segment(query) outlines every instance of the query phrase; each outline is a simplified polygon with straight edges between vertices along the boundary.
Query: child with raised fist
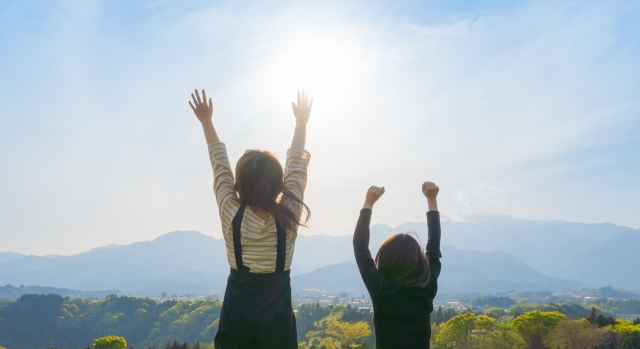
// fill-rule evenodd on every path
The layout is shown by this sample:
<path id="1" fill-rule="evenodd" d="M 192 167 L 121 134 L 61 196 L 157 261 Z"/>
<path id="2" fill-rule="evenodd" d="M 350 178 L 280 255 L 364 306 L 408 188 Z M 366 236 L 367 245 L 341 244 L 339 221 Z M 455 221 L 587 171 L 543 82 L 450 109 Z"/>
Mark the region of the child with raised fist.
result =
<path id="1" fill-rule="evenodd" d="M 405 233 L 393 235 L 382 244 L 374 260 L 368 247 L 370 235 L 369 229 L 373 206 L 385 191 L 383 187 L 370 186 L 356 227 L 353 242 L 355 257 L 362 278 L 372 299 L 374 311 L 374 324 L 377 349 L 397 348 L 429 348 L 431 331 L 430 322 L 430 315 L 433 310 L 433 301 L 437 292 L 437 282 L 441 269 L 440 236 L 441 232 L 439 215 L 436 198 L 439 191 L 438 186 L 431 182 L 425 182 L 422 186 L 422 191 L 428 201 L 429 210 L 427 214 L 428 230 L 428 240 L 425 253 L 415 238 Z"/>

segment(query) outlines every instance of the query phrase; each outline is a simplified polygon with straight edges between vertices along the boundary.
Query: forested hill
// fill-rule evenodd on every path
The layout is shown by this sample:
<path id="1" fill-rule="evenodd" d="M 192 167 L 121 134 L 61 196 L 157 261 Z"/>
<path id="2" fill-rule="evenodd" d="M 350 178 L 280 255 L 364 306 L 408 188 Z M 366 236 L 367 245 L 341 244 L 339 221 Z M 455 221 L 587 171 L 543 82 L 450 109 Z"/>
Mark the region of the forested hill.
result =
<path id="1" fill-rule="evenodd" d="M 124 337 L 130 348 L 144 349 L 151 348 L 160 349 L 175 341 L 190 344 L 192 348 L 212 348 L 211 342 L 217 332 L 221 303 L 215 300 L 157 302 L 153 299 L 110 296 L 103 299 L 91 301 L 67 298 L 56 295 L 24 295 L 12 303 L 0 298 L 0 346 L 12 349 L 43 349 L 47 348 L 70 349 L 89 348 L 95 338 L 113 335 Z M 531 331 L 543 326 L 550 326 L 549 320 L 565 317 L 574 321 L 567 324 L 552 322 L 558 332 L 553 334 L 551 326 L 545 335 L 550 339 L 568 338 L 579 343 L 589 343 L 599 336 L 603 339 L 608 339 L 611 345 L 602 348 L 637 348 L 640 343 L 640 319 L 629 321 L 609 317 L 613 312 L 638 313 L 640 309 L 640 300 L 614 301 L 603 299 L 581 304 L 551 303 L 547 304 L 519 303 L 504 297 L 484 297 L 471 300 L 476 305 L 471 312 L 462 309 L 436 307 L 431 317 L 433 331 L 432 346 L 440 348 L 458 347 L 459 335 L 464 335 L 469 348 L 521 348 L 526 346 L 512 346 L 516 342 L 524 343 Z M 369 309 L 338 305 L 302 304 L 297 307 L 296 318 L 300 348 L 307 348 L 332 348 L 349 347 L 370 348 L 373 343 L 371 316 Z M 556 347 L 567 347 L 563 341 Z M 188 348 L 185 344 L 172 348 Z M 510 341 L 504 342 L 504 336 L 510 337 Z M 588 348 L 579 344 L 578 348 Z"/>
<path id="2" fill-rule="evenodd" d="M 175 341 L 192 344 L 212 342 L 217 331 L 221 306 L 220 302 L 213 300 L 191 301 L 168 301 L 160 303 L 152 299 L 110 296 L 97 301 L 64 298 L 57 295 L 24 295 L 15 302 L 7 302 L 0 299 L 0 346 L 12 349 L 43 349 L 47 348 L 74 349 L 90 347 L 94 339 L 109 335 L 117 335 L 125 338 L 131 348 L 165 348 L 166 344 Z M 368 310 L 357 309 L 350 306 L 322 307 L 316 304 L 298 306 L 297 313 L 298 340 L 302 342 L 313 339 L 318 341 L 322 340 L 324 327 L 337 325 L 350 331 L 349 342 L 357 341 L 364 344 L 371 343 L 371 314 Z M 335 335 L 334 340 L 346 340 L 340 335 Z M 353 338 L 353 333 L 359 334 Z"/>
<path id="3" fill-rule="evenodd" d="M 188 303 L 172 301 L 160 303 L 150 299 L 110 296 L 97 302 L 66 298 L 56 295 L 24 295 L 19 300 L 0 309 L 0 345 L 13 349 L 46 348 L 52 346 L 63 348 L 82 348 L 92 344 L 93 339 L 107 335 L 114 334 L 125 337 L 130 344 L 137 348 L 145 348 L 151 346 L 164 347 L 166 343 L 175 339 L 192 342 L 211 342 L 217 330 L 217 321 L 220 311 L 220 303 L 212 300 Z"/>

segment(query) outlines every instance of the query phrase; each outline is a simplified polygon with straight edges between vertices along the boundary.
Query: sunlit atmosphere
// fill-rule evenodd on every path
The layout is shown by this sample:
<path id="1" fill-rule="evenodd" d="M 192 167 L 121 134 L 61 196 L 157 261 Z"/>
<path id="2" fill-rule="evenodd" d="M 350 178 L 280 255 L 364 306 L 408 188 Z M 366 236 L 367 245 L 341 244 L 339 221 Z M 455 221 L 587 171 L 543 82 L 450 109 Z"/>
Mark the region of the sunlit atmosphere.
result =
<path id="1" fill-rule="evenodd" d="M 475 0 L 227 1 L 1 0 L 0 5 L 0 349 L 455 349 L 640 349 L 640 1 Z"/>
<path id="2" fill-rule="evenodd" d="M 100 246 L 150 240 L 174 230 L 198 231 L 219 239 L 221 235 L 206 145 L 200 126 L 187 103 L 194 88 L 204 88 L 213 101 L 215 125 L 233 163 L 248 148 L 272 150 L 283 163 L 295 123 L 291 108 L 298 89 L 305 88 L 315 100 L 308 127 L 307 148 L 311 155 L 305 200 L 313 212 L 308 228 L 300 228 L 300 235 L 351 235 L 367 187 L 375 184 L 387 188 L 373 220 L 394 227 L 404 222 L 426 222 L 420 185 L 427 179 L 437 182 L 441 189 L 440 208 L 443 219 L 459 222 L 482 219 L 483 211 L 532 220 L 604 223 L 640 228 L 640 154 L 639 6 L 632 2 L 485 1 L 421 2 L 250 2 L 160 1 L 140 3 L 96 1 L 1 2 L 0 7 L 0 236 L 1 250 L 37 255 L 78 253 Z"/>

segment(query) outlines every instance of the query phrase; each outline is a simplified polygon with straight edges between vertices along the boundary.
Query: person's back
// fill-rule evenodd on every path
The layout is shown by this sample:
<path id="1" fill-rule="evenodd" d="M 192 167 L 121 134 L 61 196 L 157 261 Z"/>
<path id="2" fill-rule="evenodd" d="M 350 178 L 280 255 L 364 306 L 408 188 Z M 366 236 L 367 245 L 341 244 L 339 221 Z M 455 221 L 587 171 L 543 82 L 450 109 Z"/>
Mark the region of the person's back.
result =
<path id="1" fill-rule="evenodd" d="M 228 158 L 225 144 L 220 142 L 212 122 L 212 101 L 207 99 L 203 89 L 203 100 L 198 93 L 192 94 L 193 104 L 189 102 L 194 112 L 202 124 L 214 173 L 214 190 L 217 201 L 230 270 L 218 327 L 214 342 L 217 349 L 234 348 L 298 348 L 296 323 L 291 301 L 290 269 L 298 226 L 302 225 L 301 214 L 306 208 L 308 220 L 310 213 L 303 200 L 307 177 L 307 168 L 310 156 L 305 149 L 306 123 L 309 117 L 311 106 L 305 93 L 298 93 L 298 104 L 293 103 L 296 126 L 291 148 L 287 153 L 287 160 L 284 170 L 275 156 L 267 151 L 247 150 L 237 163 L 235 179 Z"/>
<path id="2" fill-rule="evenodd" d="M 420 288 L 413 288 L 395 285 L 397 287 L 390 287 L 388 295 L 372 298 L 374 309 L 374 323 L 377 348 L 416 348 L 429 347 L 423 345 L 429 343 L 430 337 L 430 314 L 433 309 L 433 295 Z"/>
<path id="3" fill-rule="evenodd" d="M 397 234 L 386 240 L 381 247 L 374 261 L 369 250 L 369 229 L 373 205 L 384 192 L 384 188 L 370 187 L 364 207 L 361 211 L 354 235 L 353 241 L 355 257 L 362 277 L 372 300 L 374 309 L 374 324 L 377 349 L 396 348 L 429 348 L 431 331 L 430 314 L 433 310 L 433 300 L 437 292 L 437 279 L 441 271 L 440 257 L 440 223 L 436 200 L 438 188 L 434 183 L 424 183 L 423 190 L 429 201 L 429 212 L 427 213 L 429 236 L 425 257 L 417 241 L 408 234 Z"/>

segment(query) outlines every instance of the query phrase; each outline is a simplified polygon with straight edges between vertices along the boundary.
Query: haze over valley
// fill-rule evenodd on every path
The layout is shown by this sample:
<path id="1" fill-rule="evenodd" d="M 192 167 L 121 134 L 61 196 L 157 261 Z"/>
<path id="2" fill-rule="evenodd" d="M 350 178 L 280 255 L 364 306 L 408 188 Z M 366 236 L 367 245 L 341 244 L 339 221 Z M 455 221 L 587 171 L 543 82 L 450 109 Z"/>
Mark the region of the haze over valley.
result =
<path id="1" fill-rule="evenodd" d="M 586 224 L 557 221 L 534 221 L 512 218 L 506 215 L 485 214 L 475 216 L 475 222 L 443 222 L 443 272 L 440 281 L 440 292 L 475 292 L 494 293 L 514 290 L 529 291 L 547 290 L 551 291 L 578 290 L 583 288 L 612 286 L 638 292 L 640 288 L 638 249 L 640 245 L 640 231 L 611 224 Z M 120 246 L 111 245 L 70 256 L 25 256 L 11 252 L 0 253 L 0 285 L 37 285 L 85 291 L 110 291 L 133 295 L 156 296 L 161 292 L 180 294 L 185 293 L 211 294 L 224 292 L 229 269 L 223 241 L 197 232 L 177 231 L 160 236 L 154 240 Z M 312 290 L 359 293 L 366 293 L 353 258 L 351 236 L 299 235 L 296 244 L 296 252 L 292 266 L 292 291 L 302 293 Z M 423 245 L 427 242 L 425 222 L 404 223 L 396 228 L 378 224 L 371 228 L 371 248 L 374 255 L 384 239 L 394 233 L 411 231 L 416 232 Z"/>

